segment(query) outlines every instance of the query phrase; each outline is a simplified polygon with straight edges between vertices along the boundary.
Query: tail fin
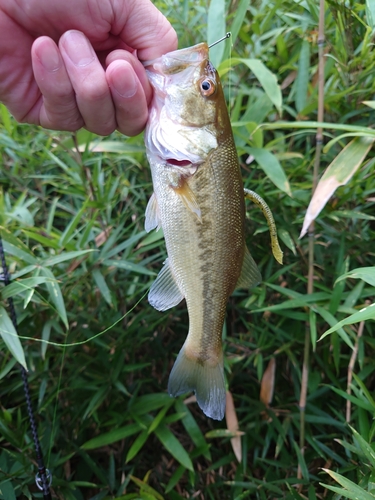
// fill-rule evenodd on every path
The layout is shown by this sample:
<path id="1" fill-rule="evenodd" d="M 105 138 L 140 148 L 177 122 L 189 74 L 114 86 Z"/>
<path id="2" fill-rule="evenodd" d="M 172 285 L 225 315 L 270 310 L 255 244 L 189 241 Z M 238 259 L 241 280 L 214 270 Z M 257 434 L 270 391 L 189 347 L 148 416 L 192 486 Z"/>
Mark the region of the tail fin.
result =
<path id="1" fill-rule="evenodd" d="M 217 365 L 213 367 L 206 362 L 202 362 L 196 359 L 191 359 L 186 355 L 184 346 L 183 346 L 175 362 L 169 378 L 168 389 L 170 396 L 174 397 L 190 391 L 194 391 L 197 399 L 198 405 L 207 416 L 213 419 L 220 420 L 224 419 L 226 400 L 226 393 L 224 377 L 223 363 L 222 359 L 218 361 Z"/>

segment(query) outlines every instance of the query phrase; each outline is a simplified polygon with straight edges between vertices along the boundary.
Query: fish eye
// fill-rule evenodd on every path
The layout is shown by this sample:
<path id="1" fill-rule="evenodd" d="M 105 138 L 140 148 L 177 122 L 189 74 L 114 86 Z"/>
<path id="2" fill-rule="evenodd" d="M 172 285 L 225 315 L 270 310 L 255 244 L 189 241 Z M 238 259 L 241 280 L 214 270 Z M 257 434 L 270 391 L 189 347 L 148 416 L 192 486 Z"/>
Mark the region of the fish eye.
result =
<path id="1" fill-rule="evenodd" d="M 201 93 L 202 95 L 206 96 L 210 96 L 215 92 L 216 88 L 215 83 L 210 79 L 206 78 L 200 83 Z"/>

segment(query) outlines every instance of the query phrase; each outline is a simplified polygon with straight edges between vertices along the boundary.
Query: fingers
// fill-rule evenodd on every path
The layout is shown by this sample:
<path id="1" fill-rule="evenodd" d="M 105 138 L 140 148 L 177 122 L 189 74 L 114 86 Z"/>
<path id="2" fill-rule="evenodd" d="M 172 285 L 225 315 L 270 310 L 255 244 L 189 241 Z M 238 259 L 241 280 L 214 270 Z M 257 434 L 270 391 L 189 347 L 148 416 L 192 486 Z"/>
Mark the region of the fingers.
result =
<path id="1" fill-rule="evenodd" d="M 74 131 L 84 126 L 87 130 L 102 135 L 107 135 L 113 132 L 116 128 L 115 112 L 109 87 L 106 79 L 105 72 L 88 40 L 80 31 L 68 31 L 61 37 L 58 48 L 51 38 L 41 37 L 34 42 L 32 50 L 32 60 L 35 79 L 43 97 L 39 103 L 39 120 L 41 125 L 46 128 Z"/>
<path id="2" fill-rule="evenodd" d="M 104 70 L 87 38 L 79 31 L 69 31 L 61 37 L 58 48 L 51 38 L 39 37 L 33 44 L 32 53 L 33 68 L 36 81 L 43 97 L 36 105 L 40 124 L 45 128 L 74 131 L 82 127 L 100 135 L 107 135 L 113 132 L 116 128 L 125 135 L 133 136 L 141 132 L 146 124 L 148 113 L 148 104 L 153 94 L 142 64 L 131 54 L 124 50 L 114 50 L 107 58 L 107 71 Z"/>
<path id="3" fill-rule="evenodd" d="M 116 50 L 109 54 L 106 60 L 107 67 L 106 74 L 108 83 L 110 87 L 114 104 L 118 130 L 124 134 L 130 136 L 136 135 L 142 131 L 146 123 L 148 116 L 148 105 L 152 96 L 152 90 L 145 71 L 142 64 L 133 56 L 129 52 L 122 50 Z"/>
<path id="4" fill-rule="evenodd" d="M 80 113 L 88 130 L 101 135 L 107 135 L 111 133 L 116 129 L 116 125 L 114 109 L 110 91 L 106 78 L 105 72 L 96 55 L 90 43 L 83 33 L 75 30 L 71 30 L 63 34 L 59 42 L 60 51 L 75 94 L 76 103 Z"/>
<path id="5" fill-rule="evenodd" d="M 37 84 L 43 97 L 35 106 L 34 113 L 38 113 L 38 117 L 35 121 L 39 122 L 44 127 L 50 129 L 74 131 L 84 126 L 84 121 L 77 106 L 74 91 L 62 58 L 58 49 L 53 40 L 47 37 L 40 37 L 34 43 L 32 47 L 32 60 L 34 75 Z"/>

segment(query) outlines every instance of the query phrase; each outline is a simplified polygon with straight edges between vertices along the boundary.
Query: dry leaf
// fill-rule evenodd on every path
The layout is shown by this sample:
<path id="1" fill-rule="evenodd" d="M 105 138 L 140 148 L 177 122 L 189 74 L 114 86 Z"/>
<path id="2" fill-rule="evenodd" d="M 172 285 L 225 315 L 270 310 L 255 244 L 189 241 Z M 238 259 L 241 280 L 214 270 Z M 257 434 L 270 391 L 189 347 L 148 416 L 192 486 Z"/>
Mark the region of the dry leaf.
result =
<path id="1" fill-rule="evenodd" d="M 238 432 L 238 428 L 239 429 L 237 416 L 233 400 L 232 394 L 228 390 L 226 393 L 226 421 L 228 430 L 232 432 Z M 238 436 L 231 438 L 231 442 L 232 448 L 237 459 L 239 463 L 242 461 L 242 448 L 241 437 L 239 434 Z"/>
<path id="2" fill-rule="evenodd" d="M 260 399 L 263 404 L 268 407 L 272 400 L 273 396 L 274 389 L 275 375 L 276 362 L 275 358 L 271 358 L 271 359 L 263 375 L 261 383 Z"/>
<path id="3" fill-rule="evenodd" d="M 349 181 L 360 166 L 371 148 L 375 139 L 371 137 L 357 137 L 345 146 L 345 147 L 332 162 L 328 167 L 323 175 L 316 188 L 307 210 L 304 221 L 301 233 L 300 238 L 305 235 L 310 225 L 316 218 L 324 207 L 329 199 L 338 187 L 345 184 Z"/>
<path id="4" fill-rule="evenodd" d="M 104 244 L 107 240 L 113 227 L 114 226 L 110 226 L 104 230 L 98 235 L 96 236 L 95 241 L 97 247 L 99 247 Z"/>

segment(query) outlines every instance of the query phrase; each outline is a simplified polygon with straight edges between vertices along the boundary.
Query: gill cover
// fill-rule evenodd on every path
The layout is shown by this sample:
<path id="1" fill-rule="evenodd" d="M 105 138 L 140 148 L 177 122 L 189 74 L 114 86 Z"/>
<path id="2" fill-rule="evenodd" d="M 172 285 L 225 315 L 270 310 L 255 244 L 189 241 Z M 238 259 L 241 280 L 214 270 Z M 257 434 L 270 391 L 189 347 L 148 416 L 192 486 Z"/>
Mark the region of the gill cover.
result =
<path id="1" fill-rule="evenodd" d="M 193 47 L 168 53 L 157 59 L 145 63 L 147 74 L 154 91 L 153 101 L 150 110 L 150 114 L 145 134 L 145 143 L 149 157 L 166 162 L 169 158 L 175 162 L 189 162 L 193 164 L 201 164 L 210 152 L 218 146 L 216 135 L 216 104 L 209 98 L 215 93 L 216 85 L 216 72 L 208 60 L 208 46 L 204 42 Z"/>

